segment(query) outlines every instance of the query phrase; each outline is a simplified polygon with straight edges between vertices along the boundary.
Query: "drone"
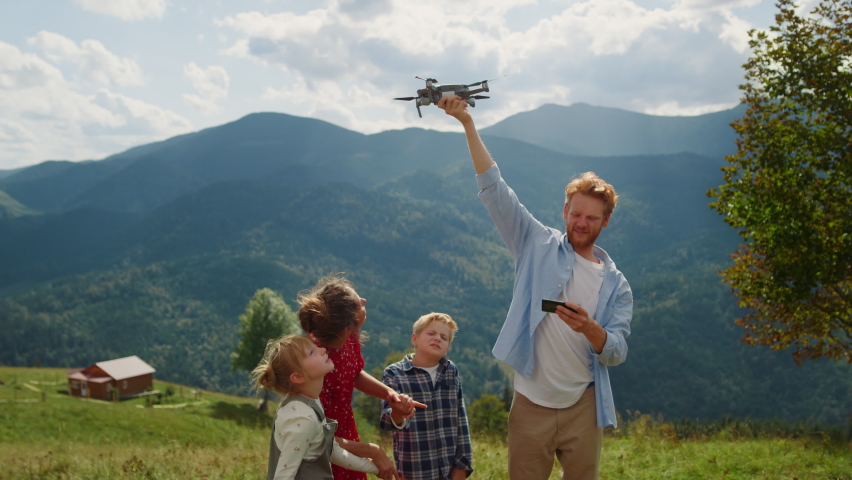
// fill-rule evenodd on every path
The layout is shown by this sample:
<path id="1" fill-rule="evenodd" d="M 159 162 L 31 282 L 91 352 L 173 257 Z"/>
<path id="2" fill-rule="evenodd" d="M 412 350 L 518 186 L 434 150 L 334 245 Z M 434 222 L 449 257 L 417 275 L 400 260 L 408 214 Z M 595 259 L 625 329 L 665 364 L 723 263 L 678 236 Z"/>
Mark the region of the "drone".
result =
<path id="1" fill-rule="evenodd" d="M 442 85 L 438 84 L 436 79 L 430 78 L 424 79 L 420 77 L 414 77 L 426 81 L 426 88 L 417 90 L 417 97 L 409 97 L 393 98 L 397 100 L 407 101 L 416 100 L 416 108 L 421 119 L 423 117 L 419 107 L 433 104 L 437 105 L 440 98 L 457 95 L 466 101 L 471 107 L 475 107 L 475 99 L 486 99 L 491 97 L 476 94 L 483 92 L 489 92 L 488 80 L 478 82 L 467 85 L 457 84 L 450 84 Z M 481 86 L 479 88 L 471 90 L 471 87 L 476 87 Z"/>

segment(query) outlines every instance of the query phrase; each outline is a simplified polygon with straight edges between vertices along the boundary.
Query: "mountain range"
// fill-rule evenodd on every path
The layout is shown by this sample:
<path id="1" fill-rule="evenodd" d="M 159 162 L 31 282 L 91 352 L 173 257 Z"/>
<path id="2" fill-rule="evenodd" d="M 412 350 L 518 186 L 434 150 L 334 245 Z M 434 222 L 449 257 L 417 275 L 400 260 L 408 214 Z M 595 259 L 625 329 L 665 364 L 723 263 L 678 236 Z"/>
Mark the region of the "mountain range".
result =
<path id="1" fill-rule="evenodd" d="M 368 370 L 380 365 L 389 353 L 408 349 L 411 323 L 424 312 L 445 311 L 461 325 L 449 355 L 460 366 L 468 401 L 511 385 L 507 370 L 489 354 L 511 300 L 513 263 L 480 202 L 463 134 L 410 129 L 363 135 L 317 120 L 274 113 L 256 113 L 227 124 L 141 146 L 92 162 L 52 161 L 0 174 L 0 335 L 0 364 L 76 367 L 134 353 L 155 367 L 160 378 L 232 393 L 246 392 L 246 372 L 230 372 L 229 354 L 237 343 L 238 317 L 257 288 L 274 288 L 295 308 L 295 295 L 329 272 L 345 272 L 369 304 L 364 352 Z M 740 237 L 707 206 L 706 190 L 720 183 L 724 155 L 735 152 L 734 134 L 728 123 L 742 115 L 744 107 L 695 117 L 659 117 L 579 104 L 568 107 L 550 105 L 511 117 L 481 132 L 502 173 L 527 208 L 543 223 L 559 228 L 564 185 L 573 176 L 591 169 L 617 187 L 619 205 L 599 240 L 631 283 L 636 303 L 628 362 L 612 370 L 616 408 L 680 418 L 716 419 L 725 416 L 842 422 L 847 418 L 852 385 L 849 365 L 820 361 L 796 367 L 788 353 L 744 346 L 733 320 L 744 313 L 716 272 L 727 265 Z"/>

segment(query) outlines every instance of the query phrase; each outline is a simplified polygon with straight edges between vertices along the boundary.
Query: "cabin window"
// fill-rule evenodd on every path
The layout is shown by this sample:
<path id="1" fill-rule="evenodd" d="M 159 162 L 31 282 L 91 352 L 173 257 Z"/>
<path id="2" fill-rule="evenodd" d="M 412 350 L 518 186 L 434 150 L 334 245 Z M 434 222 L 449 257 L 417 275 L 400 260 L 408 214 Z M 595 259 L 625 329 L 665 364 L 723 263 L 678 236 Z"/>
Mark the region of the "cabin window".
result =
<path id="1" fill-rule="evenodd" d="M 126 390 L 127 388 L 127 382 L 128 381 L 124 380 L 122 382 L 122 389 Z"/>
<path id="2" fill-rule="evenodd" d="M 77 389 L 79 388 L 79 382 L 75 380 L 73 380 L 72 383 L 72 388 Z"/>

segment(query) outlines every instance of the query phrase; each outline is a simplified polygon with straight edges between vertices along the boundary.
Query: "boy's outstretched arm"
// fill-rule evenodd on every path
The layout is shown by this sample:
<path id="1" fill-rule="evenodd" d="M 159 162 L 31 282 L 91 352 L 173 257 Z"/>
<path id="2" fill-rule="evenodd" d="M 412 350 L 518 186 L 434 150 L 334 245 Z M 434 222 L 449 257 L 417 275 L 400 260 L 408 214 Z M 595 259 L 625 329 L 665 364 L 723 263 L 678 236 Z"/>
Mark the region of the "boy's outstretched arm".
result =
<path id="1" fill-rule="evenodd" d="M 464 128 L 467 141 L 472 160 L 477 174 L 483 173 L 492 167 L 495 163 L 479 135 L 474 124 L 473 119 L 468 110 L 468 104 L 458 96 L 444 97 L 438 102 L 437 106 L 445 110 L 446 114 L 450 115 L 459 120 Z"/>

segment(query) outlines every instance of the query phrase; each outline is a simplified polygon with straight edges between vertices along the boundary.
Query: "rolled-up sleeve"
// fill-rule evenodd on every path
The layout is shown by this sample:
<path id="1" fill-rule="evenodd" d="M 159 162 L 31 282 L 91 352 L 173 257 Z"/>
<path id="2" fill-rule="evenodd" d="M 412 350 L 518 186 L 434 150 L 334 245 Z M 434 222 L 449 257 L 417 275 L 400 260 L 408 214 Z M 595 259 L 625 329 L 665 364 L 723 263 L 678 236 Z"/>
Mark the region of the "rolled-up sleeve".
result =
<path id="1" fill-rule="evenodd" d="M 626 360 L 628 351 L 627 338 L 631 334 L 630 323 L 632 319 L 633 303 L 632 291 L 626 279 L 620 276 L 615 300 L 609 310 L 610 315 L 607 321 L 603 326 L 607 333 L 607 339 L 600 355 L 592 349 L 592 353 L 601 364 L 608 366 L 617 366 Z"/>

